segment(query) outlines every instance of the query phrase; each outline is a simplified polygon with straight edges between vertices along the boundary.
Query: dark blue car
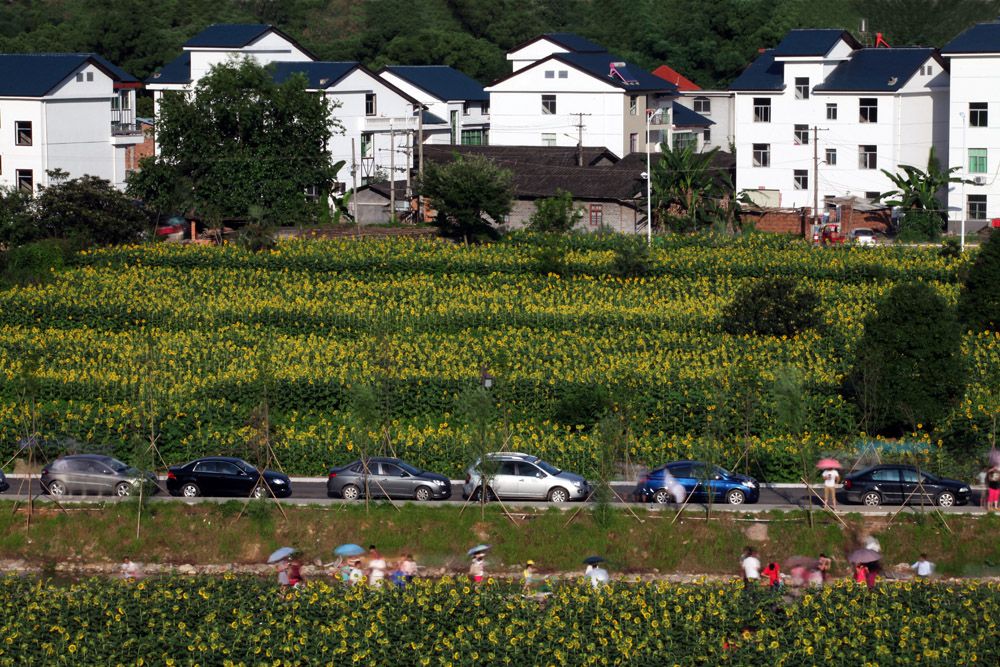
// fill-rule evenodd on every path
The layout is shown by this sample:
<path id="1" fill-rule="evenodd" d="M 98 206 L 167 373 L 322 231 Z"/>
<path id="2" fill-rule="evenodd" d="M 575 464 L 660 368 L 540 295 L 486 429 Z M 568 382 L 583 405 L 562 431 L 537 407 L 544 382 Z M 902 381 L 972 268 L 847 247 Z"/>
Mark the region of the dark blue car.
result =
<path id="1" fill-rule="evenodd" d="M 681 502 L 690 495 L 693 502 L 707 502 L 711 493 L 712 501 L 737 505 L 745 503 L 756 503 L 759 499 L 759 483 L 749 476 L 730 472 L 722 468 L 697 461 L 677 461 L 662 466 L 651 471 L 640 479 L 633 494 L 640 502 L 654 502 L 658 503 Z"/>

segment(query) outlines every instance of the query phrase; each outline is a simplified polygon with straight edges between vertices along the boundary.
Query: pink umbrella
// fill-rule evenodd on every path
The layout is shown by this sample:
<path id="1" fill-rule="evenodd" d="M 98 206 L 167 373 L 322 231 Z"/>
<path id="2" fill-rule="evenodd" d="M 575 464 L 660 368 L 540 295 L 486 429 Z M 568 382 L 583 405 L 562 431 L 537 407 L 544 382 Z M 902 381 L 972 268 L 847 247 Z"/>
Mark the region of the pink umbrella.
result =
<path id="1" fill-rule="evenodd" d="M 831 458 L 823 458 L 817 462 L 816 467 L 823 470 L 832 469 L 840 469 L 843 467 L 841 463 L 835 459 Z"/>

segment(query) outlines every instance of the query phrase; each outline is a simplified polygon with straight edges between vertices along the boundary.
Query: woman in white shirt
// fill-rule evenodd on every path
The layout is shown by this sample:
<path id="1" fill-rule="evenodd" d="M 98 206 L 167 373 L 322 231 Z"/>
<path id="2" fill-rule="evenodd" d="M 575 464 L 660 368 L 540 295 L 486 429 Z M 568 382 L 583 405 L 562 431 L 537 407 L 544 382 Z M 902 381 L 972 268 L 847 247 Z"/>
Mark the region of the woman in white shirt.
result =
<path id="1" fill-rule="evenodd" d="M 832 507 L 835 511 L 837 508 L 836 491 L 840 478 L 838 471 L 832 468 L 823 471 L 822 476 L 824 480 L 824 504 L 828 507 Z"/>

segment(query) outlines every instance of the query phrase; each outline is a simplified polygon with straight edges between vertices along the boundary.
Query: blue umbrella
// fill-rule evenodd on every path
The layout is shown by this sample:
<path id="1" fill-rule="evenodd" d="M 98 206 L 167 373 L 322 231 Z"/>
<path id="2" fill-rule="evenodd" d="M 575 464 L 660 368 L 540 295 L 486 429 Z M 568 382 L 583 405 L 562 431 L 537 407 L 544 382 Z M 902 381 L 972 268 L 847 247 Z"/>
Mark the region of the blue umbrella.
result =
<path id="1" fill-rule="evenodd" d="M 296 549 L 289 547 L 282 547 L 272 553 L 268 559 L 268 564 L 276 563 L 287 558 L 297 551 Z"/>
<path id="2" fill-rule="evenodd" d="M 334 549 L 334 553 L 336 556 L 345 557 L 357 556 L 365 553 L 366 551 L 364 548 L 356 544 L 349 543 L 341 545 Z"/>
<path id="3" fill-rule="evenodd" d="M 482 553 L 490 549 L 490 545 L 481 544 L 470 549 L 467 553 L 468 556 L 472 556 L 478 553 Z"/>

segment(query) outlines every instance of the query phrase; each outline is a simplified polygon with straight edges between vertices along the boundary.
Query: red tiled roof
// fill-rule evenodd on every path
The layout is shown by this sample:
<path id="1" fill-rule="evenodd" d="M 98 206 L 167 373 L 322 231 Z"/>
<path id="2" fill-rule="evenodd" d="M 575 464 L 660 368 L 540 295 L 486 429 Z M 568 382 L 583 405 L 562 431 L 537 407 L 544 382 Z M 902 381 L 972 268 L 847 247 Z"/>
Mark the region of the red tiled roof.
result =
<path id="1" fill-rule="evenodd" d="M 695 91 L 700 90 L 702 88 L 667 65 L 662 65 L 652 71 L 652 74 L 677 86 L 680 91 Z"/>

